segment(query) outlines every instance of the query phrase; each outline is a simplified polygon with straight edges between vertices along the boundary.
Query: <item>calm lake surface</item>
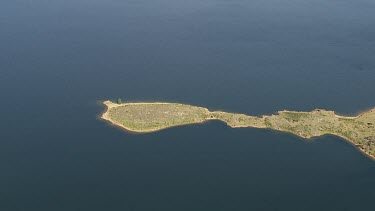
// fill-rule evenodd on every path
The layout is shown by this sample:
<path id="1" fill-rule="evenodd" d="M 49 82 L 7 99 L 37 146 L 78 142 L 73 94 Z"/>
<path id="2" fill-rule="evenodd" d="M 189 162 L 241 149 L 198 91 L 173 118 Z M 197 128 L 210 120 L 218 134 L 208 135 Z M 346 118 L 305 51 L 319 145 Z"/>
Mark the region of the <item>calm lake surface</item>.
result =
<path id="1" fill-rule="evenodd" d="M 371 0 L 248 0 L 152 0 L 1 0 L 0 5 L 0 127 L 0 210 L 5 211 L 115 211 L 119 210 L 140 211 L 160 210 L 164 211 L 251 210 L 263 211 L 370 210 L 374 209 L 375 187 L 375 162 L 367 158 L 342 139 L 332 136 L 326 136 L 307 141 L 285 133 L 250 128 L 232 129 L 217 121 L 169 129 L 151 134 L 129 134 L 97 119 L 104 108 L 99 101 L 121 97 L 124 101 L 166 101 L 193 104 L 209 108 L 255 115 L 270 114 L 283 109 L 308 111 L 317 108 L 336 110 L 339 114 L 354 115 L 375 106 L 375 2 Z"/>

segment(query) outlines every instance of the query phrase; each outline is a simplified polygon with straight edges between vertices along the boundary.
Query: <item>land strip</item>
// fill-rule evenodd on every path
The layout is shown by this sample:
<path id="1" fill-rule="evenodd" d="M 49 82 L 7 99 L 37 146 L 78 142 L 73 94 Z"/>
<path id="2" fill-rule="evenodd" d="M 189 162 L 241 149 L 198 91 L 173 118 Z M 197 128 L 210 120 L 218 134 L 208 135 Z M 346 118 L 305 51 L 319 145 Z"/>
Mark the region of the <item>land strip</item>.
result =
<path id="1" fill-rule="evenodd" d="M 129 131 L 141 133 L 153 132 L 172 127 L 200 123 L 211 120 L 219 120 L 224 122 L 229 126 L 234 128 L 243 127 L 265 128 L 292 133 L 303 138 L 308 138 L 331 134 L 341 137 L 350 142 L 362 152 L 371 158 L 375 158 L 375 108 L 359 115 L 355 117 L 348 117 L 336 115 L 334 111 L 329 111 L 322 109 L 318 109 L 308 112 L 290 111 L 284 110 L 272 115 L 265 115 L 260 117 L 220 111 L 210 111 L 206 108 L 184 104 L 160 102 L 142 103 L 127 103 L 119 104 L 104 100 L 103 104 L 107 107 L 106 111 L 102 114 L 101 118 Z"/>

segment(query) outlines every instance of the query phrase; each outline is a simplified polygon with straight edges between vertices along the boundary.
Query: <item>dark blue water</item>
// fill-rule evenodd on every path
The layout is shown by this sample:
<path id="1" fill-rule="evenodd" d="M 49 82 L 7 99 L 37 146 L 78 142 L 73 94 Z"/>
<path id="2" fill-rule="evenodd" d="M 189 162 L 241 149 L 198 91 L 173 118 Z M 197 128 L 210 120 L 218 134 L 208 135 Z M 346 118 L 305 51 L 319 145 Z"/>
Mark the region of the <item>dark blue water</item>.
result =
<path id="1" fill-rule="evenodd" d="M 230 0 L 153 0 L 1 0 L 0 5 L 0 161 L 0 207 L 1 211 L 147 210 L 286 210 L 372 210 L 375 193 L 375 163 L 361 154 L 340 138 L 327 136 L 306 141 L 290 134 L 248 128 L 232 129 L 219 122 L 214 122 L 170 129 L 151 134 L 137 135 L 126 133 L 97 119 L 103 108 L 98 102 L 105 99 L 116 99 L 120 97 L 125 101 L 166 101 L 187 103 L 210 108 L 256 115 L 269 114 L 281 109 L 310 110 L 318 107 L 335 110 L 342 114 L 354 114 L 375 106 L 375 3 L 371 0 L 303 0 Z"/>

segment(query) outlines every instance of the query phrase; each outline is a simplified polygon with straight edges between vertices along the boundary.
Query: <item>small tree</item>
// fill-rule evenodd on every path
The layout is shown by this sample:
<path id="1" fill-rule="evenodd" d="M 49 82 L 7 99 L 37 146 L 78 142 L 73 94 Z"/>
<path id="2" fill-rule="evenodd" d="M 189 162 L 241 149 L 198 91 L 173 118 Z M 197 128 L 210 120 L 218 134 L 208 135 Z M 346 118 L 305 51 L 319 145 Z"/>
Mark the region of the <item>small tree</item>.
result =
<path id="1" fill-rule="evenodd" d="M 117 101 L 118 104 L 122 104 L 122 99 L 120 98 L 118 98 Z"/>

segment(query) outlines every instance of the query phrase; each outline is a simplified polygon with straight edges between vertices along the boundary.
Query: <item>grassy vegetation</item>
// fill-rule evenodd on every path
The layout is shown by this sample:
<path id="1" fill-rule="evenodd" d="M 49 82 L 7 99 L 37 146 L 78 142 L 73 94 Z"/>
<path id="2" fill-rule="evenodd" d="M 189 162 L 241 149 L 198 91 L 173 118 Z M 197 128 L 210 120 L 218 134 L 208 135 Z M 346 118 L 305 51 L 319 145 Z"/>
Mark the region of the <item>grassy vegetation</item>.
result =
<path id="1" fill-rule="evenodd" d="M 128 104 L 130 105 L 123 104 L 125 105 L 114 107 L 108 111 L 110 118 L 115 122 L 119 123 L 126 128 L 130 130 L 139 132 L 148 131 L 153 131 L 175 126 L 196 123 L 204 121 L 207 115 L 208 110 L 204 108 L 187 105 L 177 104 Z"/>
<path id="2" fill-rule="evenodd" d="M 265 120 L 264 119 L 266 127 L 268 128 L 272 128 L 272 124 L 266 117 Z"/>
<path id="3" fill-rule="evenodd" d="M 284 118 L 291 121 L 298 121 L 304 118 L 308 118 L 310 115 L 309 113 L 299 112 L 281 112 L 280 115 Z"/>
<path id="4" fill-rule="evenodd" d="M 375 156 L 375 109 L 364 113 L 355 118 L 351 117 L 343 117 L 335 115 L 333 111 L 317 110 L 308 112 L 283 111 L 276 115 L 257 117 L 249 116 L 242 114 L 231 113 L 219 111 L 215 111 L 211 112 L 206 108 L 182 104 L 172 103 L 132 103 L 118 104 L 106 101 L 108 109 L 103 115 L 102 118 L 107 120 L 130 131 L 139 132 L 151 132 L 171 127 L 183 125 L 203 122 L 208 120 L 215 119 L 223 121 L 232 127 L 245 127 L 268 128 L 276 130 L 289 132 L 305 138 L 327 134 L 333 134 L 344 138 L 350 141 L 366 154 L 373 157 Z"/>

